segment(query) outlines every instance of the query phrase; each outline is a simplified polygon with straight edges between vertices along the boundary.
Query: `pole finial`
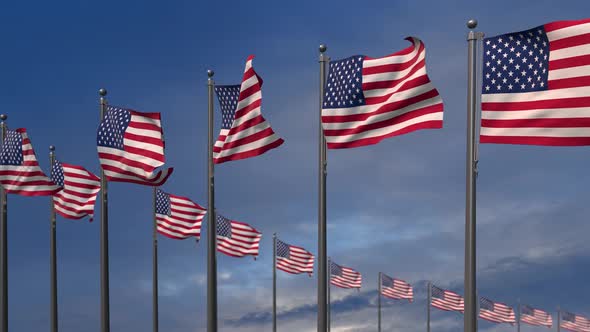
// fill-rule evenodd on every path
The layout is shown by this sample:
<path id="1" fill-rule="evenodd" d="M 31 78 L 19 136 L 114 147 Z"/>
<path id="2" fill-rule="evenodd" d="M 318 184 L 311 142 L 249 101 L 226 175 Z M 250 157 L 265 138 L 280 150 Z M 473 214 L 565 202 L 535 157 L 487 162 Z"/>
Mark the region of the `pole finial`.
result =
<path id="1" fill-rule="evenodd" d="M 50 145 L 49 148 L 49 149 L 51 152 L 55 151 L 55 146 L 54 145 Z"/>
<path id="2" fill-rule="evenodd" d="M 7 115 L 5 114 L 0 114 L 0 120 L 4 121 L 7 120 Z"/>
<path id="3" fill-rule="evenodd" d="M 327 46 L 324 44 L 320 44 L 319 49 L 320 53 L 324 53 L 327 49 Z"/>
<path id="4" fill-rule="evenodd" d="M 107 95 L 107 90 L 103 88 L 102 88 L 100 89 L 99 90 L 99 95 L 103 97 Z"/>
<path id="5" fill-rule="evenodd" d="M 477 20 L 474 19 L 470 19 L 467 23 L 467 27 L 470 29 L 474 29 L 476 28 L 478 23 Z"/>
<path id="6" fill-rule="evenodd" d="M 207 74 L 209 78 L 212 78 L 214 75 L 214 71 L 210 69 L 208 71 L 207 69 Z"/>

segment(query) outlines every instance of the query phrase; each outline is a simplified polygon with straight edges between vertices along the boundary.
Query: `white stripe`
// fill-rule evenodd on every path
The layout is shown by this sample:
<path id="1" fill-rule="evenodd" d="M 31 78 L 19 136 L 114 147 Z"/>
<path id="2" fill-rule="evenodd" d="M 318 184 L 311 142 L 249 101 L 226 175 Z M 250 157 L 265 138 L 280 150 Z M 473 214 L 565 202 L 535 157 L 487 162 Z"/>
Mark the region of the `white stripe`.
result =
<path id="1" fill-rule="evenodd" d="M 133 139 L 125 138 L 124 139 L 124 146 L 127 146 L 144 150 L 147 150 L 151 152 L 159 155 L 163 155 L 164 150 L 163 147 L 143 141 L 137 141 Z M 127 152 L 131 155 L 133 153 Z M 148 157 L 143 157 L 146 158 Z"/>
<path id="2" fill-rule="evenodd" d="M 586 34 L 590 33 L 590 23 L 584 23 L 559 29 L 547 32 L 547 36 L 549 41 L 553 41 L 579 35 Z"/>
<path id="3" fill-rule="evenodd" d="M 427 76 L 426 69 L 425 65 L 414 73 L 403 80 L 399 82 L 394 86 L 390 88 L 378 89 L 365 90 L 363 93 L 366 99 L 385 96 L 390 94 L 394 94 L 403 88 L 407 88 L 403 85 L 410 81 L 423 76 Z M 417 87 L 410 88 L 414 89 L 430 84 L 424 84 Z"/>
<path id="4" fill-rule="evenodd" d="M 142 129 L 138 128 L 128 127 L 128 128 L 125 133 L 128 133 L 140 136 L 148 137 L 156 139 L 161 139 L 161 133 L 162 132 L 148 129 Z"/>
<path id="5" fill-rule="evenodd" d="M 566 108 L 544 109 L 538 109 L 523 111 L 482 111 L 482 119 L 497 120 L 527 119 L 538 119 L 583 118 L 590 117 L 590 107 L 581 107 L 577 108 Z"/>
<path id="6" fill-rule="evenodd" d="M 480 135 L 485 136 L 518 136 L 545 137 L 590 137 L 590 127 L 570 128 L 502 128 L 482 127 Z"/>
<path id="7" fill-rule="evenodd" d="M 586 97 L 590 96 L 590 86 L 585 87 L 578 87 L 563 89 L 517 93 L 486 94 L 482 94 L 482 103 L 489 103 L 495 102 L 500 103 L 528 102 L 533 101 L 537 101 L 561 99 L 571 98 Z M 485 104 L 481 107 L 485 109 Z"/>
<path id="8" fill-rule="evenodd" d="M 382 73 L 372 74 L 363 74 L 362 79 L 363 83 L 367 83 L 376 82 L 386 81 L 397 80 L 404 77 L 417 66 L 420 65 L 423 67 L 425 67 L 423 63 L 421 65 L 420 61 L 424 60 L 425 56 L 425 52 L 422 52 L 413 64 L 409 67 L 401 71 L 395 71 Z"/>
<path id="9" fill-rule="evenodd" d="M 586 55 L 590 54 L 590 47 L 587 43 L 583 45 L 575 46 L 561 49 L 557 50 L 550 51 L 550 55 L 549 59 L 550 61 L 564 59 L 572 57 Z"/>
<path id="10" fill-rule="evenodd" d="M 113 155 L 119 157 L 123 157 L 132 161 L 146 165 L 151 166 L 155 168 L 163 165 L 164 163 L 156 160 L 120 150 L 119 149 L 100 146 L 98 146 L 98 152 Z M 131 171 L 139 175 L 143 174 L 144 176 L 148 177 L 153 175 L 153 172 L 147 172 L 142 169 L 125 164 L 114 160 L 101 158 L 101 164 L 111 165 Z"/>
<path id="11" fill-rule="evenodd" d="M 161 128 L 161 121 L 157 119 L 155 119 L 145 116 L 143 116 L 139 114 L 131 114 L 131 117 L 130 122 L 144 123 L 154 125 Z"/>
<path id="12" fill-rule="evenodd" d="M 553 80 L 571 78 L 575 77 L 579 77 L 590 76 L 590 64 L 585 66 L 570 67 L 561 69 L 554 70 L 550 70 L 548 74 L 548 79 L 549 81 Z"/>

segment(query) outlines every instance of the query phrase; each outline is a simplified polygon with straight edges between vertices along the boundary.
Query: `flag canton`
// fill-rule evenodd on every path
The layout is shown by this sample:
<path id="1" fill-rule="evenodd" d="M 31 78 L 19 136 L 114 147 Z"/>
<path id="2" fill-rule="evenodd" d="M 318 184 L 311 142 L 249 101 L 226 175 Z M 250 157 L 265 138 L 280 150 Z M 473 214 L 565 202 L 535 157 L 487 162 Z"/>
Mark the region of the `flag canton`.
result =
<path id="1" fill-rule="evenodd" d="M 240 93 L 240 85 L 233 85 L 229 86 L 216 86 L 215 91 L 218 97 L 222 115 L 222 129 L 230 129 L 233 123 Z"/>
<path id="2" fill-rule="evenodd" d="M 571 322 L 575 323 L 576 319 L 575 320 L 575 315 L 571 313 L 567 312 L 562 312 L 561 319 L 562 317 L 562 320 Z"/>
<path id="3" fill-rule="evenodd" d="M 482 309 L 490 311 L 494 311 L 494 303 L 491 301 L 485 298 L 480 298 L 480 309 Z"/>
<path id="4" fill-rule="evenodd" d="M 443 299 L 445 298 L 445 294 L 444 290 L 437 287 L 433 285 L 431 291 L 431 296 L 434 297 L 438 298 Z"/>
<path id="5" fill-rule="evenodd" d="M 289 245 L 277 239 L 277 245 L 276 252 L 278 257 L 290 258 L 290 254 Z"/>
<path id="6" fill-rule="evenodd" d="M 482 93 L 486 94 L 499 93 L 512 93 L 548 90 L 549 56 L 549 41 L 543 26 L 539 27 L 524 31 L 496 36 L 484 39 L 483 81 L 482 88 Z"/>
<path id="7" fill-rule="evenodd" d="M 227 238 L 231 238 L 231 221 L 228 219 L 220 215 L 217 215 L 217 219 L 216 230 L 218 236 L 227 237 Z"/>
<path id="8" fill-rule="evenodd" d="M 170 202 L 170 198 L 169 194 L 166 193 L 158 189 L 157 191 L 156 189 L 156 214 L 171 216 Z"/>
<path id="9" fill-rule="evenodd" d="M 124 150 L 124 135 L 131 120 L 131 114 L 129 110 L 111 106 L 108 106 L 104 118 L 101 122 L 98 130 L 97 145 Z"/>
<path id="10" fill-rule="evenodd" d="M 2 150 L 0 154 L 0 161 L 2 165 L 22 165 L 24 161 L 22 150 L 22 136 L 19 132 L 7 130 L 4 140 L 4 144 L 2 146 Z"/>
<path id="11" fill-rule="evenodd" d="M 394 279 L 384 274 L 382 274 L 381 281 L 382 286 L 387 287 L 393 287 L 394 285 Z"/>
<path id="12" fill-rule="evenodd" d="M 534 316 L 534 310 L 530 307 L 526 305 L 523 305 L 521 308 L 521 312 L 523 315 L 527 315 Z"/>
<path id="13" fill-rule="evenodd" d="M 329 69 L 329 75 L 325 87 L 325 92 L 323 100 L 323 108 L 327 109 L 334 108 L 341 108 L 365 105 L 365 100 L 362 88 L 362 72 L 364 56 L 357 55 L 340 60 L 330 62 Z"/>
<path id="14" fill-rule="evenodd" d="M 55 159 L 51 169 L 51 180 L 59 186 L 62 187 L 64 186 L 64 175 L 62 163 Z"/>
<path id="15" fill-rule="evenodd" d="M 332 262 L 330 264 L 330 274 L 336 276 L 342 276 L 342 270 L 340 266 Z"/>

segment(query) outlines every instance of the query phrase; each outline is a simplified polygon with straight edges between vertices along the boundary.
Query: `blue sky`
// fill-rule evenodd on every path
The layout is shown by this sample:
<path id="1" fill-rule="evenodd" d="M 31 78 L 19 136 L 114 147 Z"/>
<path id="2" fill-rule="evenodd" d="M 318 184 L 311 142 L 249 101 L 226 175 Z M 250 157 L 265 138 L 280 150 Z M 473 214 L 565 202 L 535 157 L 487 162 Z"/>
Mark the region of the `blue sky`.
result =
<path id="1" fill-rule="evenodd" d="M 1 53 L 0 112 L 8 114 L 10 128 L 27 127 L 42 167 L 48 172 L 48 146 L 54 144 L 60 161 L 82 165 L 97 174 L 99 169 L 95 143 L 98 120 L 98 88 L 107 88 L 109 103 L 148 112 L 161 112 L 167 144 L 167 164 L 176 168 L 164 189 L 206 205 L 207 69 L 214 69 L 217 84 L 239 84 L 247 55 L 255 54 L 254 66 L 263 80 L 263 113 L 286 144 L 260 157 L 223 164 L 216 168 L 217 208 L 223 215 L 255 225 L 263 234 L 260 259 L 237 259 L 218 255 L 220 331 L 259 331 L 271 328 L 272 233 L 276 231 L 283 240 L 317 252 L 317 208 L 318 44 L 325 43 L 333 60 L 356 54 L 382 56 L 407 47 L 406 35 L 420 37 L 426 45 L 428 73 L 445 102 L 444 129 L 417 132 L 384 141 L 376 146 L 328 152 L 328 248 L 335 261 L 363 272 L 364 282 L 361 292 L 333 290 L 332 331 L 374 331 L 376 326 L 376 283 L 378 271 L 409 281 L 416 286 L 414 304 L 388 302 L 384 312 L 384 329 L 424 331 L 426 280 L 462 293 L 466 101 L 466 20 L 476 17 L 487 36 L 531 28 L 551 21 L 584 18 L 590 7 L 588 1 L 501 1 L 487 2 L 447 1 L 354 1 L 295 2 L 107 1 L 14 1 L 1 4 L 0 23 L 4 48 Z M 565 148 L 481 145 L 478 189 L 478 286 L 480 295 L 516 306 L 517 300 L 554 312 L 557 306 L 590 316 L 589 288 L 584 286 L 590 267 L 586 189 L 589 182 L 585 147 Z M 111 332 L 151 330 L 151 188 L 113 182 L 109 187 L 110 217 Z M 47 329 L 49 319 L 49 198 L 26 198 L 10 195 L 9 200 L 9 331 L 27 332 Z M 60 331 L 99 331 L 99 215 L 93 223 L 57 219 Z M 169 332 L 206 330 L 206 244 L 160 238 L 160 330 Z M 292 276 L 279 272 L 278 289 L 280 331 L 315 331 L 316 280 L 305 276 Z M 433 310 L 433 331 L 456 331 L 462 328 L 462 315 Z M 481 331 L 513 331 L 513 327 L 480 322 Z M 523 326 L 523 332 L 539 330 Z"/>

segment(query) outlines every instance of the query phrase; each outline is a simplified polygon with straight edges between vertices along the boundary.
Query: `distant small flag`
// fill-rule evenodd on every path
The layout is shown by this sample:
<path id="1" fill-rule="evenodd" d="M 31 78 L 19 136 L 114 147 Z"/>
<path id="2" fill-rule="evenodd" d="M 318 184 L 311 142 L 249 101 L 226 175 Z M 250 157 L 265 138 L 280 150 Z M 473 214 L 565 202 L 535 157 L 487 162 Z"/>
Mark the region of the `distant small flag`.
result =
<path id="1" fill-rule="evenodd" d="M 56 159 L 52 165 L 51 178 L 54 182 L 62 188 L 59 192 L 54 195 L 53 199 L 55 211 L 65 218 L 72 219 L 80 219 L 88 216 L 91 222 L 93 219 L 96 197 L 101 188 L 100 180 L 97 176 L 80 166 L 62 163 Z"/>
<path id="2" fill-rule="evenodd" d="M 484 39 L 484 46 L 482 100 L 482 115 L 480 137 L 480 143 L 568 146 L 590 145 L 590 41 L 590 19 L 572 21 L 556 21 L 529 30 L 496 36 Z"/>
<path id="3" fill-rule="evenodd" d="M 247 255 L 258 256 L 259 252 L 259 244 L 262 234 L 254 228 L 246 223 L 230 220 L 218 214 L 216 227 L 217 233 L 217 250 L 229 256 L 236 257 L 243 257 Z"/>
<path id="4" fill-rule="evenodd" d="M 51 179 L 44 174 L 40 167 L 36 158 L 35 153 L 30 140 L 24 128 L 20 128 L 15 130 L 6 130 L 6 135 L 0 151 L 0 183 L 7 193 L 17 194 L 24 196 L 46 196 L 53 195 L 61 190 Z"/>
<path id="5" fill-rule="evenodd" d="M 198 241 L 200 238 L 202 221 L 206 213 L 206 209 L 195 203 L 186 197 L 169 194 L 157 188 L 156 193 L 156 211 L 157 229 L 160 234 L 175 239 L 184 239 L 195 236 Z"/>
<path id="6" fill-rule="evenodd" d="M 144 113 L 112 106 L 108 106 L 104 117 L 99 126 L 97 136 L 97 147 L 101 166 L 108 180 L 115 182 L 128 182 L 151 186 L 161 186 L 172 173 L 173 167 L 154 173 L 155 169 L 163 165 L 165 161 L 160 113 Z"/>
<path id="7" fill-rule="evenodd" d="M 436 308 L 447 311 L 455 311 L 463 313 L 464 309 L 464 299 L 459 294 L 446 290 L 439 288 L 433 285 L 431 287 L 431 305 Z"/>
<path id="8" fill-rule="evenodd" d="M 525 323 L 536 326 L 544 326 L 550 328 L 553 322 L 550 314 L 542 310 L 533 308 L 527 305 L 521 305 L 520 321 Z"/>
<path id="9" fill-rule="evenodd" d="M 402 280 L 392 278 L 384 274 L 381 274 L 381 294 L 386 297 L 399 300 L 406 299 L 410 302 L 414 301 L 413 300 L 413 290 L 412 286 L 408 283 Z"/>
<path id="10" fill-rule="evenodd" d="M 252 66 L 253 56 L 249 56 L 247 60 L 244 74 L 241 85 L 221 86 L 216 86 L 215 90 L 221 107 L 222 117 L 222 126 L 220 134 L 213 147 L 214 163 L 219 164 L 228 161 L 244 159 L 257 156 L 281 145 L 284 141 L 276 135 L 268 122 L 262 117 L 261 106 L 262 97 L 261 92 L 262 80 L 257 74 Z"/>
<path id="11" fill-rule="evenodd" d="M 408 133 L 421 129 L 432 129 L 443 128 L 443 105 L 441 97 L 432 84 L 426 72 L 425 59 L 425 46 L 419 38 L 409 37 L 405 39 L 414 44 L 403 50 L 381 58 L 375 58 L 359 55 L 340 60 L 330 62 L 322 110 L 322 125 L 328 148 L 333 149 L 351 148 L 380 143 L 383 139 Z"/>
<path id="12" fill-rule="evenodd" d="M 352 288 L 356 288 L 360 289 L 362 282 L 362 277 L 360 273 L 351 268 L 342 266 L 330 261 L 330 283 L 338 287 L 347 289 Z"/>
<path id="13" fill-rule="evenodd" d="M 515 314 L 513 308 L 501 303 L 494 302 L 484 297 L 480 297 L 479 302 L 480 308 L 479 313 L 479 317 L 495 323 L 508 323 L 512 324 L 516 323 Z"/>
<path id="14" fill-rule="evenodd" d="M 590 321 L 586 318 L 566 311 L 562 311 L 561 314 L 561 325 L 560 323 L 561 328 L 571 331 L 578 332 L 586 332 L 590 331 Z"/>
<path id="15" fill-rule="evenodd" d="M 301 247 L 291 245 L 277 239 L 276 242 L 276 267 L 281 270 L 293 274 L 307 273 L 311 276 L 313 272 L 314 259 L 314 255 L 307 251 Z"/>

